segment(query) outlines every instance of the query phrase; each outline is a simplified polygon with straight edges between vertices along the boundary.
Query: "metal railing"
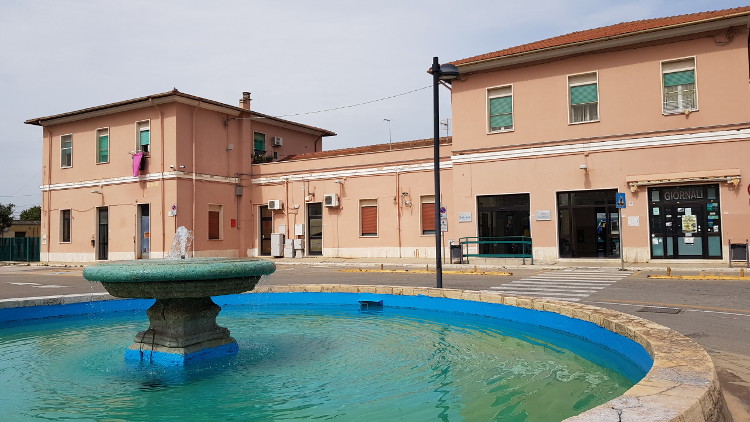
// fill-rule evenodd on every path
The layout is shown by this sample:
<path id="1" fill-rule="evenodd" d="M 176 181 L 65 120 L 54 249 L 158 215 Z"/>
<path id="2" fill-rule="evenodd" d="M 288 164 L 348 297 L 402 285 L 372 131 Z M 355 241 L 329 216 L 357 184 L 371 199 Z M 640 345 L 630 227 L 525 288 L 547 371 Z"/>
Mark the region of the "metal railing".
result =
<path id="1" fill-rule="evenodd" d="M 23 261 L 27 262 L 34 261 L 40 261 L 40 237 L 20 237 L 18 238 L 0 238 L 0 261 Z"/>
<path id="2" fill-rule="evenodd" d="M 462 257 L 501 258 L 522 258 L 525 265 L 526 257 L 530 259 L 533 266 L 532 243 L 532 238 L 525 236 L 504 236 L 502 237 L 463 237 L 458 240 L 461 245 Z M 469 253 L 470 245 L 476 245 L 476 249 L 477 253 Z"/>

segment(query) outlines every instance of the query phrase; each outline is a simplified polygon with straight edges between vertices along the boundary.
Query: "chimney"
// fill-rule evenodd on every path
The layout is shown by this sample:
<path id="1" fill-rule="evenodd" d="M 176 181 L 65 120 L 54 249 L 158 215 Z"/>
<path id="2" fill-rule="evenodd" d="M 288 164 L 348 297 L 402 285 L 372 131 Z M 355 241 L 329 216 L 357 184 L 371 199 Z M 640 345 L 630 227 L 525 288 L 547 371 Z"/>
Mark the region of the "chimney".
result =
<path id="1" fill-rule="evenodd" d="M 251 103 L 250 92 L 242 92 L 242 97 L 239 102 L 241 108 L 245 109 L 249 111 L 251 109 L 250 105 Z"/>

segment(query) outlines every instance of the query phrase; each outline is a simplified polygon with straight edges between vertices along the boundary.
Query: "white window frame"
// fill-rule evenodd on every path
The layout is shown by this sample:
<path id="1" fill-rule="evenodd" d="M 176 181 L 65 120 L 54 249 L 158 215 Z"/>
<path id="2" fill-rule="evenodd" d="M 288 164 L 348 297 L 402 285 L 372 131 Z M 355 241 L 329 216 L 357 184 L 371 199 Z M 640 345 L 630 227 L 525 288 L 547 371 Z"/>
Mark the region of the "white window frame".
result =
<path id="1" fill-rule="evenodd" d="M 72 209 L 60 209 L 59 212 L 59 221 L 60 225 L 59 230 L 59 243 L 72 243 Z M 64 213 L 66 210 L 68 213 L 68 231 L 69 239 L 64 241 Z"/>
<path id="2" fill-rule="evenodd" d="M 218 211 L 219 215 L 219 238 L 210 238 L 210 220 L 207 220 L 207 225 L 208 229 L 207 238 L 210 241 L 216 241 L 224 239 L 224 226 L 223 205 L 217 204 L 208 204 L 207 215 L 207 219 L 210 212 L 214 212 Z"/>
<path id="3" fill-rule="evenodd" d="M 598 71 L 591 72 L 587 72 L 568 75 L 567 79 L 568 83 L 568 87 L 567 88 L 569 124 L 571 125 L 578 124 L 584 124 L 598 122 L 600 121 L 600 97 L 598 75 Z M 571 95 L 571 88 L 577 86 L 589 85 L 591 84 L 596 84 L 597 95 L 596 108 L 596 119 L 577 121 L 573 121 L 573 107 Z"/>
<path id="4" fill-rule="evenodd" d="M 511 132 L 515 130 L 515 119 L 514 88 L 513 84 L 507 84 L 505 85 L 496 86 L 488 88 L 486 92 L 486 113 L 485 111 L 487 133 L 489 134 Z M 497 130 L 492 130 L 490 110 L 490 100 L 493 98 L 500 98 L 503 97 L 511 97 L 512 110 L 511 114 L 512 124 L 510 128 L 508 128 Z M 491 93 L 496 90 L 496 92 L 505 90 L 506 89 L 510 90 L 508 93 L 504 92 L 497 94 Z"/>
<path id="5" fill-rule="evenodd" d="M 372 238 L 379 237 L 379 222 L 380 212 L 377 199 L 361 199 L 359 202 L 359 237 Z M 376 234 L 363 234 L 363 229 L 362 225 L 363 221 L 362 216 L 362 207 L 372 207 L 373 205 L 376 209 Z"/>
<path id="6" fill-rule="evenodd" d="M 136 128 L 135 137 L 136 146 L 135 151 L 138 152 L 150 153 L 153 142 L 153 133 L 151 129 L 151 122 L 150 118 L 145 120 L 137 121 L 135 124 Z M 149 144 L 148 148 L 144 151 L 140 143 L 140 137 L 141 131 L 149 130 Z"/>
<path id="7" fill-rule="evenodd" d="M 73 168 L 73 134 L 65 134 L 60 136 L 60 168 Z M 70 138 L 70 146 L 69 150 L 70 162 L 68 165 L 63 164 L 64 151 L 63 142 L 63 138 L 68 137 Z"/>
<path id="8" fill-rule="evenodd" d="M 111 140 L 109 132 L 109 127 L 102 127 L 95 130 L 96 137 L 95 154 L 96 164 L 107 164 L 110 162 L 111 150 L 110 148 L 111 144 L 110 140 Z M 106 135 L 108 138 L 108 146 L 107 161 L 99 161 L 100 141 L 101 135 Z"/>
<path id="9" fill-rule="evenodd" d="M 662 110 L 662 115 L 676 115 L 683 114 L 687 112 L 691 112 L 698 111 L 699 107 L 697 80 L 698 80 L 697 69 L 697 60 L 696 56 L 685 57 L 660 61 L 660 71 Z M 693 91 L 694 103 L 692 108 L 687 108 L 683 107 L 684 98 L 684 91 L 677 91 L 679 108 L 667 111 L 666 106 L 664 77 L 667 73 L 692 70 L 694 75 Z M 665 64 L 669 68 L 665 70 Z M 685 63 L 680 65 L 681 61 Z M 687 62 L 692 61 L 692 64 Z"/>

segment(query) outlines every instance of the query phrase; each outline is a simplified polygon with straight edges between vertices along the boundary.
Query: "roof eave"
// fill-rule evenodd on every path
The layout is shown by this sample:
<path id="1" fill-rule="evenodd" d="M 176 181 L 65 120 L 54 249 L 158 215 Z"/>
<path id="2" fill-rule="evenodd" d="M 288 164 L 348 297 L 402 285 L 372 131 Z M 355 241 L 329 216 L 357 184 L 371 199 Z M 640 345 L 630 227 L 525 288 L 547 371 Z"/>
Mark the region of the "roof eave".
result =
<path id="1" fill-rule="evenodd" d="M 626 33 L 608 37 L 561 45 L 491 58 L 460 64 L 453 63 L 464 73 L 468 73 L 492 69 L 507 67 L 583 54 L 601 50 L 623 47 L 635 44 L 641 44 L 705 32 L 715 31 L 738 25 L 750 26 L 750 13 L 746 13 L 730 18 L 722 17 L 709 20 L 679 24 Z"/>

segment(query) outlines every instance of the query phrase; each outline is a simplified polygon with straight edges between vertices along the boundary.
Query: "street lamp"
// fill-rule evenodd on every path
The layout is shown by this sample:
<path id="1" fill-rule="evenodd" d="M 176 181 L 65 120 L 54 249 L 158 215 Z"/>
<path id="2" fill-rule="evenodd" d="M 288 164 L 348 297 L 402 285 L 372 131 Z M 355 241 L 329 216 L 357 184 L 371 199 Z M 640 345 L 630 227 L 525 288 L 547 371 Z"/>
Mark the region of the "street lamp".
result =
<path id="1" fill-rule="evenodd" d="M 439 149 L 440 145 L 439 126 L 439 87 L 440 81 L 449 81 L 460 77 L 460 72 L 456 66 L 449 64 L 440 65 L 438 61 L 438 57 L 434 57 L 430 72 L 433 77 L 433 95 L 434 117 L 434 174 L 435 196 L 435 230 L 436 252 L 436 288 L 442 288 L 442 262 L 440 212 L 441 203 L 440 196 L 440 173 L 439 162 L 440 156 Z"/>

